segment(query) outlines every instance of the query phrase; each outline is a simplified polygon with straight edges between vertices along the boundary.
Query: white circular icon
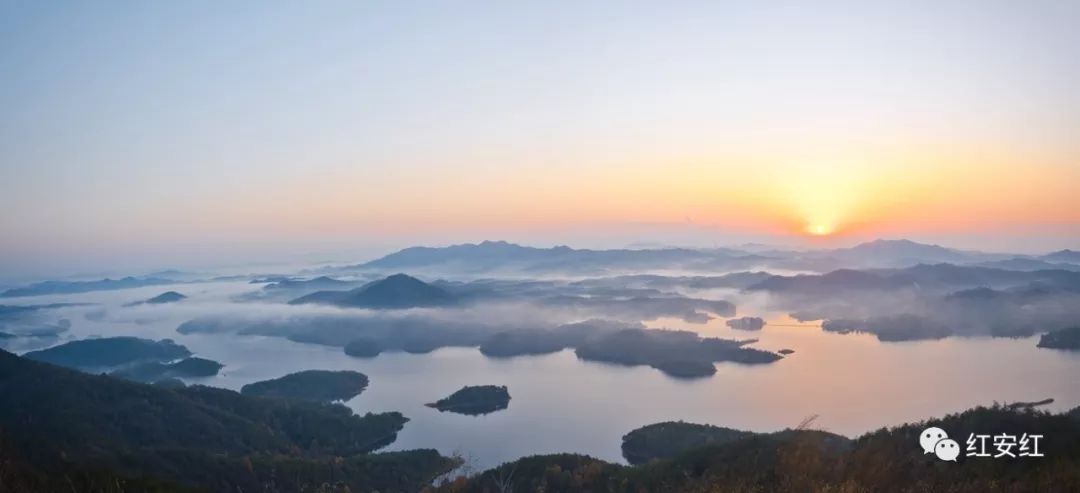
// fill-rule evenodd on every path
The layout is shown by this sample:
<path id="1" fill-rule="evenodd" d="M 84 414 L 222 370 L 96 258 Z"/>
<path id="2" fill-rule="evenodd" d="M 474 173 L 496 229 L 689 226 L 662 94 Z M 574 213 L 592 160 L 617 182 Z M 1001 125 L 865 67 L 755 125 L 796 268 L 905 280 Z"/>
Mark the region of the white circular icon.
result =
<path id="1" fill-rule="evenodd" d="M 949 438 L 946 432 L 940 428 L 935 427 L 931 427 L 924 430 L 920 435 L 919 442 L 925 454 L 935 453 L 935 447 L 938 442 Z"/>
<path id="2" fill-rule="evenodd" d="M 954 440 L 946 438 L 937 442 L 935 446 L 935 453 L 939 459 L 947 461 L 956 461 L 957 457 L 959 456 L 960 450 L 959 444 Z"/>

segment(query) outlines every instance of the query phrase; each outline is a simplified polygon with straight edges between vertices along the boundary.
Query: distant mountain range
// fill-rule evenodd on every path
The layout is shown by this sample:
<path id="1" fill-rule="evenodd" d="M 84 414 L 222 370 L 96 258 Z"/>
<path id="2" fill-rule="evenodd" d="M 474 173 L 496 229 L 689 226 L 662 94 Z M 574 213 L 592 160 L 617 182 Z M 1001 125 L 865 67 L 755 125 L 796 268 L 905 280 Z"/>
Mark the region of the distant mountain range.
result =
<path id="1" fill-rule="evenodd" d="M 625 271 L 664 270 L 711 271 L 765 268 L 827 272 L 842 268 L 864 269 L 873 268 L 901 268 L 921 264 L 985 264 L 992 267 L 994 262 L 1002 262 L 1001 267 L 1019 270 L 1038 270 L 1042 268 L 1080 269 L 1080 252 L 1065 250 L 1041 256 L 989 253 L 960 250 L 902 240 L 876 240 L 847 248 L 816 250 L 758 250 L 753 252 L 728 248 L 697 249 L 681 248 L 590 250 L 558 246 L 550 248 L 528 247 L 500 241 L 487 241 L 476 244 L 464 244 L 445 247 L 410 247 L 363 264 L 348 266 L 344 270 L 378 271 L 401 270 L 465 274 L 486 274 L 504 272 L 531 274 L 542 272 L 556 272 L 592 275 Z"/>
<path id="2" fill-rule="evenodd" d="M 705 268 L 723 265 L 751 265 L 764 259 L 749 253 L 727 249 L 715 249 L 703 250 L 676 248 L 633 250 L 629 249 L 598 250 L 576 249 L 565 246 L 546 248 L 528 247 L 500 241 L 485 241 L 478 244 L 467 244 L 444 247 L 411 247 L 372 261 L 351 267 L 364 270 L 411 270 L 428 268 L 477 273 L 496 271 L 503 269 L 532 272 L 555 271 L 573 271 L 596 272 L 612 269 L 655 268 L 659 266 L 693 268 Z"/>
<path id="3" fill-rule="evenodd" d="M 846 291 L 886 290 L 906 288 L 915 288 L 926 291 L 940 290 L 945 291 L 967 288 L 983 287 L 1004 288 L 1033 287 L 1071 291 L 1080 291 L 1080 272 L 1065 270 L 1047 270 L 1023 271 L 971 266 L 961 266 L 945 263 L 931 265 L 921 264 L 901 269 L 856 270 L 842 269 L 819 275 L 773 276 L 746 288 L 751 291 L 794 292 L 816 293 L 833 295 Z"/>
<path id="4" fill-rule="evenodd" d="M 311 273 L 336 275 L 345 273 L 371 277 L 405 271 L 427 276 L 491 277 L 503 274 L 534 277 L 544 274 L 593 277 L 660 272 L 710 273 L 771 270 L 798 271 L 826 273 L 842 269 L 872 269 L 905 268 L 921 264 L 949 264 L 1019 271 L 1059 270 L 1080 271 L 1080 251 L 1062 250 L 1042 255 L 1022 255 L 959 250 L 900 239 L 871 241 L 847 248 L 812 250 L 779 250 L 753 246 L 746 250 L 727 248 L 700 249 L 665 247 L 650 249 L 577 249 L 565 246 L 540 248 L 495 241 L 439 247 L 410 247 L 362 264 L 321 268 Z M 337 279 L 323 275 L 308 280 L 279 276 L 255 281 L 269 282 L 261 296 L 250 297 L 288 299 L 304 295 L 298 302 L 361 303 L 348 306 L 362 306 L 372 294 L 359 296 L 358 301 L 337 300 L 323 291 L 342 291 L 359 286 L 362 281 Z M 115 290 L 187 282 L 160 277 L 126 277 L 91 281 L 46 281 L 0 292 L 0 297 L 72 294 L 105 290 Z M 253 276 L 232 276 L 210 280 L 247 280 Z"/>
<path id="5" fill-rule="evenodd" d="M 355 283 L 335 279 L 325 276 L 322 276 L 307 280 L 293 279 L 289 278 L 281 279 L 266 285 L 262 288 L 269 291 L 278 290 L 292 290 L 299 291 L 306 290 L 310 291 L 343 289 Z"/>
<path id="6" fill-rule="evenodd" d="M 106 279 L 91 281 L 46 281 L 23 287 L 9 289 L 0 293 L 0 297 L 32 296 L 54 294 L 71 294 L 95 291 L 124 289 L 177 283 L 173 280 L 151 277 L 146 278 L 126 277 L 121 279 Z"/>
<path id="7" fill-rule="evenodd" d="M 1062 262 L 1067 263 L 1080 264 L 1080 252 L 1067 249 L 1065 249 L 1042 256 L 1041 259 L 1048 262 Z"/>

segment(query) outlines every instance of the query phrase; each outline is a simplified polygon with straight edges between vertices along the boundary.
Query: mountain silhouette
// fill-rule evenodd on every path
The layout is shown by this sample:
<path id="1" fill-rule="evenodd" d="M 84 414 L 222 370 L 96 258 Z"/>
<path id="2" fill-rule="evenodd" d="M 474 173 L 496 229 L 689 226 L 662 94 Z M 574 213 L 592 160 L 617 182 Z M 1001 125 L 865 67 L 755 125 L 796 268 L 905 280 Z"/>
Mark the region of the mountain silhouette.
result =
<path id="1" fill-rule="evenodd" d="M 1077 251 L 1066 249 L 1054 252 L 1053 252 L 1042 257 L 1043 260 L 1053 262 L 1060 262 L 1080 264 L 1080 251 Z"/>
<path id="2" fill-rule="evenodd" d="M 95 291 L 116 290 L 175 283 L 176 281 L 157 278 L 137 278 L 128 276 L 121 279 L 106 279 L 91 281 L 44 281 L 27 286 L 9 289 L 0 293 L 0 297 L 11 297 L 59 294 L 75 294 Z"/>
<path id="3" fill-rule="evenodd" d="M 458 301 L 454 295 L 446 290 L 405 274 L 395 274 L 349 291 L 321 291 L 295 299 L 289 304 L 319 303 L 347 307 L 382 309 L 402 309 L 420 307 L 447 306 Z"/>
<path id="4" fill-rule="evenodd" d="M 410 247 L 363 264 L 347 266 L 343 270 L 380 271 L 407 270 L 442 273 L 447 272 L 476 273 L 507 270 L 523 273 L 546 272 L 569 272 L 592 275 L 605 275 L 626 270 L 675 269 L 713 271 L 721 270 L 734 271 L 771 266 L 786 269 L 826 272 L 842 268 L 902 268 L 924 263 L 931 264 L 944 263 L 965 264 L 1009 258 L 998 254 L 959 250 L 902 239 L 892 240 L 878 239 L 847 248 L 812 250 L 770 250 L 754 251 L 731 248 L 687 248 L 665 247 L 649 249 L 611 249 L 601 250 L 579 249 L 562 246 L 543 248 L 524 246 L 503 241 L 489 241 L 440 247 Z M 1063 251 L 1052 254 L 1068 258 L 1072 252 Z"/>
<path id="5" fill-rule="evenodd" d="M 971 258 L 970 254 L 937 245 L 924 244 L 905 239 L 893 240 L 879 239 L 859 244 L 853 247 L 833 250 L 830 255 L 849 263 L 862 264 L 870 264 L 874 263 L 885 264 L 893 263 L 899 265 L 915 264 L 919 263 L 964 262 Z"/>

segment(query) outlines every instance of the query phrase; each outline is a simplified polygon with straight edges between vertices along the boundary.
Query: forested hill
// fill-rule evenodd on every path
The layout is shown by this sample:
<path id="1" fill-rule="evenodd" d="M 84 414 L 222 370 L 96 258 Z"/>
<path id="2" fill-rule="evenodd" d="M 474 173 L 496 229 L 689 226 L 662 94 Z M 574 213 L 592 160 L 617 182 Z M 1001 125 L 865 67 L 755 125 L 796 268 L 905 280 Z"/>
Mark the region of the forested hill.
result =
<path id="1" fill-rule="evenodd" d="M 941 418 L 868 433 L 854 440 L 848 448 L 831 446 L 829 433 L 789 431 L 785 435 L 755 434 L 710 446 L 691 449 L 675 457 L 635 467 L 609 463 L 586 456 L 566 454 L 528 457 L 496 468 L 469 479 L 461 479 L 432 490 L 441 493 L 545 492 L 582 493 L 620 492 L 680 493 L 821 492 L 948 492 L 952 493 L 1017 492 L 1080 492 L 1080 407 L 1065 415 L 996 407 L 979 408 Z M 931 425 L 943 428 L 966 449 L 965 439 L 972 433 L 1008 434 L 1018 437 L 1025 433 L 1044 435 L 1039 444 L 1043 457 L 968 457 L 962 453 L 957 462 L 947 462 L 923 453 L 918 440 L 920 432 Z M 990 453 L 998 451 L 989 443 Z"/>
<path id="2" fill-rule="evenodd" d="M 392 442 L 407 419 L 397 412 L 356 416 L 345 406 L 245 396 L 232 391 L 199 386 L 170 389 L 78 372 L 22 358 L 0 350 L 0 440 L 0 491 L 113 491 L 174 490 L 181 487 L 210 491 L 295 491 L 338 482 L 354 491 L 414 491 L 451 467 L 454 461 L 430 450 L 377 454 L 368 453 Z"/>

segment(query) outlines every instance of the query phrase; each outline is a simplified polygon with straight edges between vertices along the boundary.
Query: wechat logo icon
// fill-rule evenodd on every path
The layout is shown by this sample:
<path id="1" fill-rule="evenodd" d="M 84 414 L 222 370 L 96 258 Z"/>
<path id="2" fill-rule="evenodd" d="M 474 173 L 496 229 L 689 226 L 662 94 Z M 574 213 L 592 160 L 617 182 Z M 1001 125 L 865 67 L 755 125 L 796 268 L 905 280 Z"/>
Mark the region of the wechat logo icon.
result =
<path id="1" fill-rule="evenodd" d="M 934 427 L 930 427 L 921 432 L 919 438 L 919 442 L 925 454 L 934 454 L 941 460 L 955 462 L 960 452 L 959 444 L 954 440 L 950 439 L 945 431 L 940 428 Z"/>

